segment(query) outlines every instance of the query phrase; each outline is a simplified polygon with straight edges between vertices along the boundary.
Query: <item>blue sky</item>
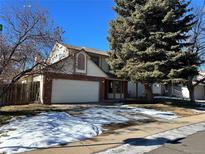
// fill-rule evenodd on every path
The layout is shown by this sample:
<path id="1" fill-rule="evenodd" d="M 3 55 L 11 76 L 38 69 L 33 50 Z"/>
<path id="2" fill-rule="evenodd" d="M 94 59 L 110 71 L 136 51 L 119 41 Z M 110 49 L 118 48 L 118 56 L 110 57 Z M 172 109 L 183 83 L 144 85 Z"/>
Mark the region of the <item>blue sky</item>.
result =
<path id="1" fill-rule="evenodd" d="M 102 50 L 108 50 L 107 34 L 109 22 L 112 19 L 114 19 L 115 15 L 114 11 L 112 9 L 114 2 L 111 0 L 38 0 L 40 4 L 44 7 L 48 8 L 49 12 L 54 19 L 57 24 L 63 27 L 66 32 L 64 38 L 66 43 L 74 45 L 81 46 L 90 47 Z"/>
<path id="2" fill-rule="evenodd" d="M 28 3 L 36 1 L 43 7 L 48 9 L 49 13 L 54 20 L 56 24 L 62 27 L 65 31 L 64 39 L 66 44 L 67 43 L 72 45 L 90 47 L 102 50 L 108 50 L 109 46 L 107 41 L 108 29 L 109 21 L 115 18 L 115 12 L 111 9 L 114 5 L 113 0 L 0 0 L 0 4 L 11 2 L 13 5 L 21 1 Z M 204 0 L 192 0 L 192 6 L 200 5 Z"/>

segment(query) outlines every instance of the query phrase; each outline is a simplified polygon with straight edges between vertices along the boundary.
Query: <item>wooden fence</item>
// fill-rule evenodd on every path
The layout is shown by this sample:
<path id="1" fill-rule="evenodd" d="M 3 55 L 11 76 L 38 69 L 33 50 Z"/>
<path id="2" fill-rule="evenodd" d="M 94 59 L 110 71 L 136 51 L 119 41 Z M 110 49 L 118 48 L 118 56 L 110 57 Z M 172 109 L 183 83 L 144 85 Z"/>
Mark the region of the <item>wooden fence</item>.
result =
<path id="1" fill-rule="evenodd" d="M 31 102 L 39 101 L 39 100 L 40 82 L 30 82 L 32 83 L 22 84 L 16 84 L 12 85 L 0 99 L 0 105 L 20 105 L 27 104 Z M 0 95 L 8 85 L 6 84 L 2 84 L 4 85 L 0 85 Z"/>

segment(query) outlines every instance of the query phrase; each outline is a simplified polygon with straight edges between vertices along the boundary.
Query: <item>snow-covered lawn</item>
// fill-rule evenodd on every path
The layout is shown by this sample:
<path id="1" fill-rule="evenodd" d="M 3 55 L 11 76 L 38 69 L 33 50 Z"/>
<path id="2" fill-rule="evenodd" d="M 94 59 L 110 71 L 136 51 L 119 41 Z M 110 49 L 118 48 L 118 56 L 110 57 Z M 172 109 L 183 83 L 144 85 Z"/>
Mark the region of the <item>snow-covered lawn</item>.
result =
<path id="1" fill-rule="evenodd" d="M 129 121 L 135 121 L 144 120 L 152 118 L 159 118 L 167 120 L 173 119 L 177 117 L 174 113 L 170 112 L 163 112 L 151 109 L 137 108 L 124 105 L 125 106 L 111 107 L 95 107 L 87 109 L 83 111 L 77 116 L 73 116 L 67 113 L 63 112 L 44 112 L 32 117 L 26 117 L 12 121 L 8 124 L 0 127 L 0 153 L 6 152 L 7 153 L 17 153 L 27 151 L 38 148 L 48 147 L 56 145 L 59 145 L 82 140 L 96 136 L 102 133 L 104 124 L 108 124 L 121 123 L 125 123 Z"/>

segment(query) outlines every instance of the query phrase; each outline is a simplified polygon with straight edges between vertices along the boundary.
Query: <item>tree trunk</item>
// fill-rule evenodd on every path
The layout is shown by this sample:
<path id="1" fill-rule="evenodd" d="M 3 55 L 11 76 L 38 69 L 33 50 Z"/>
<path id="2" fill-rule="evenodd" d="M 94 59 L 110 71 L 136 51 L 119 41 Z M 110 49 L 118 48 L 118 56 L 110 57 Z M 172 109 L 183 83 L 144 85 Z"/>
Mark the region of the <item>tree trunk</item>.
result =
<path id="1" fill-rule="evenodd" d="M 187 87 L 189 91 L 189 97 L 191 102 L 195 102 L 194 91 L 194 86 L 189 86 Z"/>
<path id="2" fill-rule="evenodd" d="M 148 101 L 153 101 L 153 95 L 152 88 L 150 84 L 145 83 L 144 85 L 145 89 L 146 96 Z"/>
<path id="3" fill-rule="evenodd" d="M 189 97 L 191 102 L 195 102 L 194 93 L 194 87 L 192 81 L 193 81 L 193 77 L 188 77 L 188 82 L 187 87 L 189 91 Z"/>

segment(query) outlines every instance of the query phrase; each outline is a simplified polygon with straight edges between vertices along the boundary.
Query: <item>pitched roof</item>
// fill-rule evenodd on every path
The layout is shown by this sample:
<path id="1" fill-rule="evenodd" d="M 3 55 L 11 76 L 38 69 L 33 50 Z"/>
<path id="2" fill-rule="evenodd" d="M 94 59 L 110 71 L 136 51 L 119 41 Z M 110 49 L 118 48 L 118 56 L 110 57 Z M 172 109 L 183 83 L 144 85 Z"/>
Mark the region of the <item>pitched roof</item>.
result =
<path id="1" fill-rule="evenodd" d="M 84 47 L 80 47 L 71 45 L 64 44 L 62 44 L 68 48 L 73 49 L 80 50 L 84 49 L 86 52 L 96 54 L 105 56 L 109 56 L 107 52 L 108 51 L 103 51 L 91 48 Z"/>

